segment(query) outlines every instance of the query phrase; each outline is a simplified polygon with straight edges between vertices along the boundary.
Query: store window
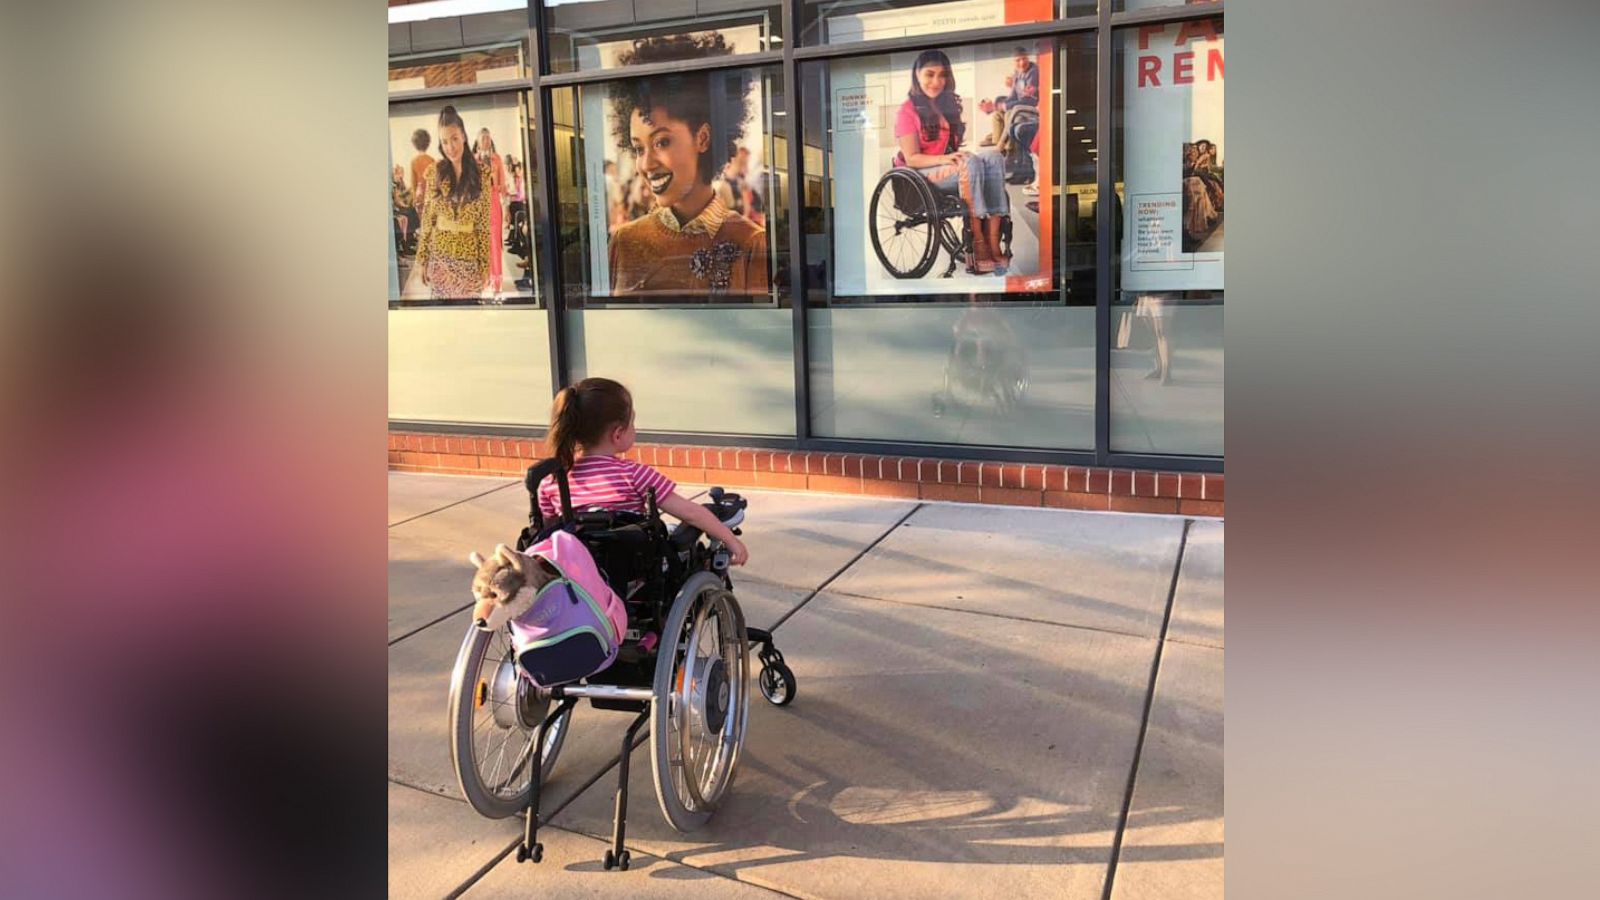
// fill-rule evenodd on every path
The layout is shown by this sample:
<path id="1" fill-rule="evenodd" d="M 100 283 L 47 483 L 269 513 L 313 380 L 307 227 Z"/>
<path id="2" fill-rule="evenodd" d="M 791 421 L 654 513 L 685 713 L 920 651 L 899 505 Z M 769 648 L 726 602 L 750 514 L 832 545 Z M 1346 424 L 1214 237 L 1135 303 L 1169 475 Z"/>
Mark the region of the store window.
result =
<path id="1" fill-rule="evenodd" d="M 537 167 L 531 165 L 526 94 L 518 93 L 460 97 L 389 104 L 391 224 L 390 304 L 398 306 L 529 304 L 538 302 L 532 194 Z"/>
<path id="2" fill-rule="evenodd" d="M 904 441 L 1078 449 L 1093 447 L 1094 311 L 1095 53 L 1093 35 L 964 46 L 931 45 L 924 50 L 804 64 L 801 91 L 820 105 L 806 121 L 804 185 L 812 424 L 818 436 Z"/>
<path id="3" fill-rule="evenodd" d="M 1223 452 L 1223 275 L 1225 222 L 1224 45 L 1221 17 L 1120 29 L 1114 36 L 1114 105 L 1119 144 L 1112 173 L 1120 196 L 1111 339 L 1111 450 L 1125 452 L 1220 456 Z"/>
<path id="4" fill-rule="evenodd" d="M 1096 0 L 804 0 L 799 11 L 802 45 L 832 44 L 923 35 L 934 36 L 974 29 L 1048 21 L 1059 15 L 1065 17 L 1092 15 L 1096 12 Z"/>
<path id="5" fill-rule="evenodd" d="M 545 0 L 544 6 L 550 71 L 557 73 L 619 68 L 657 61 L 647 52 L 641 56 L 636 45 L 649 39 L 674 38 L 690 41 L 718 41 L 720 51 L 737 55 L 782 50 L 781 5 L 775 0 L 652 0 L 648 3 L 635 0 Z"/>
<path id="6" fill-rule="evenodd" d="M 779 91 L 777 67 L 697 70 L 552 90 L 560 259 L 573 378 L 595 373 L 620 379 L 633 390 L 641 430 L 785 435 L 794 433 L 793 321 L 787 297 L 786 159 L 789 112 Z M 681 53 L 690 48 L 701 59 L 724 57 L 726 42 L 705 36 L 692 44 L 669 37 L 639 43 L 646 52 Z"/>
<path id="7" fill-rule="evenodd" d="M 388 12 L 389 32 L 389 91 L 393 93 L 454 86 L 520 82 L 529 76 L 529 25 L 527 0 L 426 0 L 422 2 L 390 1 Z"/>
<path id="8" fill-rule="evenodd" d="M 391 220 L 389 307 L 389 416 L 393 420 L 508 425 L 546 425 L 551 391 L 547 311 L 539 307 L 534 247 L 539 229 L 533 201 L 535 162 L 525 93 L 447 98 L 390 104 Z"/>

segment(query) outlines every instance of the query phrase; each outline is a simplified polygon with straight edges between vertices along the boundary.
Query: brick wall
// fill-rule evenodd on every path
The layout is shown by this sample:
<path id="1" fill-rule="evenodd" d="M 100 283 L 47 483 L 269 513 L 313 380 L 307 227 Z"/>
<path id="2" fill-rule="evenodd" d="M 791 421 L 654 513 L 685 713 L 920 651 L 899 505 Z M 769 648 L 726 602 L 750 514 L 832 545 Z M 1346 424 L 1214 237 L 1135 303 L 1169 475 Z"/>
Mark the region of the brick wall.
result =
<path id="1" fill-rule="evenodd" d="M 626 456 L 655 467 L 674 480 L 694 484 L 717 484 L 731 488 L 768 488 L 1042 507 L 1223 516 L 1224 484 L 1223 475 L 855 454 L 655 444 L 638 444 Z M 542 443 L 533 439 L 393 432 L 389 433 L 389 468 L 398 471 L 483 475 L 521 475 L 532 462 L 542 457 Z"/>

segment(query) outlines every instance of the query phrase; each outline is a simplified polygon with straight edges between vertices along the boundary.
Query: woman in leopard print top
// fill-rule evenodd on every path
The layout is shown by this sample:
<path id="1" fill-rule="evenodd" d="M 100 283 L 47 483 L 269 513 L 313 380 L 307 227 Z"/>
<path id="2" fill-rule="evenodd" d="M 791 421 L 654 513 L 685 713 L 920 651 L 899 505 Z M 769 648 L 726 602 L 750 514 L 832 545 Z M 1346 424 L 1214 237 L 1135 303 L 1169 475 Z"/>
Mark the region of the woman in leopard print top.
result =
<path id="1" fill-rule="evenodd" d="M 453 106 L 444 106 L 439 116 L 439 145 L 444 158 L 434 165 L 426 181 L 426 201 L 423 206 L 416 262 L 425 284 L 430 286 L 434 300 L 478 300 L 491 283 L 491 172 L 468 151 L 465 125 Z"/>

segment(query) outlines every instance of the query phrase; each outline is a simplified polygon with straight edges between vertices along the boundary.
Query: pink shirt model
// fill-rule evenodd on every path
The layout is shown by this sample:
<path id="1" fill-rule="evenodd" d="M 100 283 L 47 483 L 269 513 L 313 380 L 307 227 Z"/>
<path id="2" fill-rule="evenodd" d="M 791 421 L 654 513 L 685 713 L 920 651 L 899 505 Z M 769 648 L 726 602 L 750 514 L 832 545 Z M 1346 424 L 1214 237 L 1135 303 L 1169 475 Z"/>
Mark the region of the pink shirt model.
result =
<path id="1" fill-rule="evenodd" d="M 941 120 L 939 132 L 935 140 L 928 141 L 923 133 L 920 118 L 912 101 L 908 98 L 899 109 L 894 133 L 896 138 L 908 135 L 917 135 L 920 153 L 927 155 L 942 155 L 948 152 L 947 147 L 950 136 L 949 122 Z"/>

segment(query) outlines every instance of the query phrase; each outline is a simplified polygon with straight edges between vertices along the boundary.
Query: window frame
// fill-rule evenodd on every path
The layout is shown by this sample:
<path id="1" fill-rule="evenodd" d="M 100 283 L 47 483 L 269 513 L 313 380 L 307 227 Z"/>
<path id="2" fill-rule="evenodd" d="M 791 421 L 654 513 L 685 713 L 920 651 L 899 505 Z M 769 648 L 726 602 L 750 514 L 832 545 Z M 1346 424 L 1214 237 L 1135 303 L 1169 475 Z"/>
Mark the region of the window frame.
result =
<path id="1" fill-rule="evenodd" d="M 798 63 L 893 53 L 928 46 L 930 36 L 888 38 L 836 44 L 799 45 L 800 0 L 781 0 L 782 48 L 707 60 L 628 67 L 626 77 L 642 77 L 682 70 L 777 65 L 789 122 L 787 203 L 790 225 L 787 294 L 793 319 L 793 354 L 795 373 L 795 437 L 776 438 L 728 433 L 642 432 L 643 440 L 688 440 L 709 446 L 737 445 L 798 450 L 1014 461 L 1026 463 L 1152 468 L 1190 472 L 1223 472 L 1223 457 L 1111 452 L 1110 447 L 1110 368 L 1112 239 L 1112 204 L 1096 203 L 1095 446 L 1093 450 L 1044 450 L 975 445 L 818 438 L 811 433 L 807 309 L 808 281 L 801 217 L 803 212 L 802 117 L 804 110 Z M 547 260 L 558 259 L 553 127 L 549 110 L 553 88 L 614 80 L 618 72 L 604 69 L 553 73 L 548 65 L 544 3 L 532 0 L 528 4 L 529 78 L 520 81 L 390 93 L 389 102 L 525 90 L 537 146 L 530 147 L 539 173 L 530 199 L 536 250 Z M 978 44 L 1044 38 L 1088 31 L 1096 34 L 1096 122 L 1102 136 L 1096 174 L 1098 197 L 1108 197 L 1113 189 L 1109 153 L 1119 152 L 1111 100 L 1114 30 L 1132 25 L 1181 22 L 1196 18 L 1225 17 L 1225 1 L 1115 12 L 1111 0 L 1101 0 L 1095 13 L 1060 19 L 1061 3 L 1055 20 L 950 32 L 936 36 L 940 45 Z M 559 266 L 551 263 L 539 266 L 539 296 L 549 318 L 549 355 L 553 386 L 567 383 L 569 357 L 565 295 Z M 431 423 L 391 420 L 394 426 L 424 431 L 455 431 L 464 428 L 488 434 L 542 436 L 544 429 L 457 423 Z M 739 303 L 740 308 L 767 308 Z"/>

